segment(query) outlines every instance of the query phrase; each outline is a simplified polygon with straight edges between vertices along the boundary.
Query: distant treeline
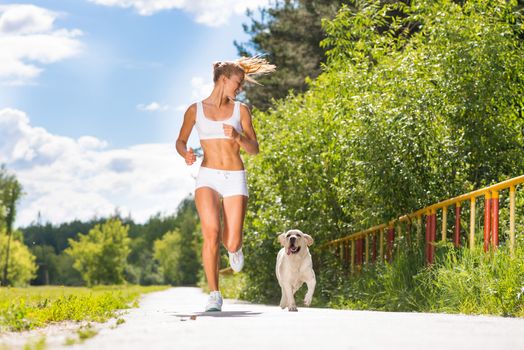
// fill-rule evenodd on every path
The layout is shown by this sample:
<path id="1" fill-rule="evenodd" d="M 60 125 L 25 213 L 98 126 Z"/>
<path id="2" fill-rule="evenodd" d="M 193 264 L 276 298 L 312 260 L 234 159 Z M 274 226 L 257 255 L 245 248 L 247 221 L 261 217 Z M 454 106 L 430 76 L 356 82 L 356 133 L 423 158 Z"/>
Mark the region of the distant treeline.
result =
<path id="1" fill-rule="evenodd" d="M 196 209 L 192 196 L 185 198 L 179 205 L 175 213 L 168 215 L 156 214 L 142 224 L 135 223 L 131 217 L 122 217 L 118 212 L 108 218 L 96 218 L 86 221 L 75 220 L 71 222 L 54 225 L 50 223 L 40 223 L 39 218 L 31 225 L 17 229 L 12 228 L 16 215 L 17 204 L 23 194 L 23 189 L 13 172 L 2 166 L 0 170 L 0 278 L 2 286 L 9 285 L 13 286 L 53 284 L 58 285 L 84 285 L 129 283 L 145 285 L 159 284 L 190 285 L 196 284 L 201 277 L 201 265 L 200 260 L 201 238 Z"/>
<path id="2" fill-rule="evenodd" d="M 78 241 L 81 235 L 87 235 L 94 230 L 97 226 L 102 227 L 111 220 L 120 222 L 122 226 L 127 228 L 126 232 L 128 251 L 123 269 L 124 280 L 131 283 L 144 285 L 159 284 L 194 284 L 198 281 L 200 267 L 199 254 L 200 239 L 197 233 L 198 227 L 196 210 L 192 196 L 183 200 L 174 214 L 164 216 L 157 214 L 143 224 L 136 224 L 131 217 L 123 218 L 117 214 L 110 218 L 95 218 L 85 222 L 78 220 L 58 225 L 46 224 L 35 224 L 19 229 L 22 233 L 24 242 L 35 256 L 38 268 L 36 276 L 30 283 L 35 285 L 48 284 L 73 285 L 81 285 L 85 284 L 80 272 L 74 266 L 74 259 L 66 250 L 71 247 L 70 241 Z M 181 273 L 173 274 L 167 267 L 162 265 L 163 261 L 155 258 L 155 243 L 158 246 L 165 236 L 176 234 L 180 239 L 170 243 L 169 248 L 173 255 L 184 255 L 184 260 Z M 103 281 L 109 283 L 114 281 Z"/>

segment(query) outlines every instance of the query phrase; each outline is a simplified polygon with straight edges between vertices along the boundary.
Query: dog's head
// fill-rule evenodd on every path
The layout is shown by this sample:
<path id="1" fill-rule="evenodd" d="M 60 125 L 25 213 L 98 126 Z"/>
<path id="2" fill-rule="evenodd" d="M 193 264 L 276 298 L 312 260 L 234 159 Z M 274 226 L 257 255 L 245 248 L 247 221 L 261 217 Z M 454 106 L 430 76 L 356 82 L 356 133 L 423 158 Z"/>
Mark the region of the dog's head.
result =
<path id="1" fill-rule="evenodd" d="M 301 250 L 305 250 L 309 246 L 313 244 L 313 239 L 310 235 L 306 234 L 301 231 L 296 229 L 292 229 L 279 235 L 278 239 L 282 246 L 285 248 L 287 255 L 299 253 Z"/>

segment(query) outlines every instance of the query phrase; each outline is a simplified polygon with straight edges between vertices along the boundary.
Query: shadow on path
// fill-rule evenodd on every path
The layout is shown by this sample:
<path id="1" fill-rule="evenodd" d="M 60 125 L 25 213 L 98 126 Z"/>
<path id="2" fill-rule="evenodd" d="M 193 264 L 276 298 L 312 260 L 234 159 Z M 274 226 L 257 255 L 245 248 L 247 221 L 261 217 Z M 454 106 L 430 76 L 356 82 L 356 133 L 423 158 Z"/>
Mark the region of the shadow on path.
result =
<path id="1" fill-rule="evenodd" d="M 241 311 L 223 311 L 221 312 L 199 312 L 191 314 L 184 314 L 172 313 L 171 315 L 182 318 L 208 317 L 244 317 L 255 316 L 261 314 L 261 312 Z"/>

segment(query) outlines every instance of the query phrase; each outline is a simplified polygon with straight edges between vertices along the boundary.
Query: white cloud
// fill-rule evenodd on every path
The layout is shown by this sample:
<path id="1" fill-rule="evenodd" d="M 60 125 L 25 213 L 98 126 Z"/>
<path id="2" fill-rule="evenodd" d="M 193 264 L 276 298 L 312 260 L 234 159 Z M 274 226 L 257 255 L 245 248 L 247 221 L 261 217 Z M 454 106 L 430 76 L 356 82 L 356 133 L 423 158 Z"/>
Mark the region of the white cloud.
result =
<path id="1" fill-rule="evenodd" d="M 82 49 L 82 44 L 76 39 L 83 34 L 80 30 L 54 29 L 54 21 L 61 15 L 46 9 L 32 5 L 0 5 L 0 83 L 9 85 L 16 84 L 29 84 L 42 72 L 42 68 L 36 64 L 49 64 L 77 55 Z"/>
<path id="2" fill-rule="evenodd" d="M 270 0 L 216 0 L 212 1 L 206 0 L 88 0 L 94 3 L 107 6 L 116 6 L 126 8 L 134 8 L 139 14 L 144 16 L 151 15 L 157 12 L 166 10 L 179 9 L 194 14 L 196 22 L 210 26 L 218 26 L 226 24 L 232 15 L 241 15 L 245 13 L 246 9 L 254 9 L 266 6 Z"/>
<path id="3" fill-rule="evenodd" d="M 210 95 L 213 89 L 214 85 L 213 81 L 210 79 L 205 79 L 201 77 L 193 77 L 190 82 L 191 86 L 191 100 L 184 104 L 180 104 L 172 108 L 175 112 L 185 112 L 190 105 L 192 103 L 203 100 Z"/>
<path id="4" fill-rule="evenodd" d="M 116 208 L 124 215 L 130 215 L 140 223 L 157 213 L 172 213 L 183 198 L 193 192 L 198 163 L 189 168 L 176 151 L 172 144 L 144 144 L 122 149 L 108 149 L 107 143 L 92 136 L 85 136 L 75 139 L 52 134 L 42 128 L 32 126 L 26 114 L 22 111 L 14 109 L 1 109 L 0 117 L 0 163 L 5 163 L 9 169 L 14 171 L 26 194 L 22 199 L 19 207 L 16 225 L 21 226 L 27 225 L 36 219 L 40 211 L 43 220 L 55 223 L 70 221 L 74 219 L 86 220 L 96 216 L 106 216 L 114 213 Z"/>
<path id="5" fill-rule="evenodd" d="M 137 105 L 137 109 L 138 109 L 142 111 L 150 112 L 167 111 L 171 109 L 172 108 L 168 105 L 162 105 L 157 102 L 153 102 L 147 105 L 141 104 Z"/>
<path id="6" fill-rule="evenodd" d="M 209 96 L 211 93 L 213 89 L 214 85 L 213 81 L 210 79 L 205 79 L 201 77 L 193 77 L 191 80 L 192 96 L 194 100 L 201 100 Z"/>

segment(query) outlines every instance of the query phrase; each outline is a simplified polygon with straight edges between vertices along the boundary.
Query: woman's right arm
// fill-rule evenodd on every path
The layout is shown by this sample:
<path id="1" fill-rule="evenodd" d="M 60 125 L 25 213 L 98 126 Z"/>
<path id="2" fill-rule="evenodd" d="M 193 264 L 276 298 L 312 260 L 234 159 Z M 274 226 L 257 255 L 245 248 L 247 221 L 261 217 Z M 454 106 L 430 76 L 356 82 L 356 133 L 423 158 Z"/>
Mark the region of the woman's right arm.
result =
<path id="1" fill-rule="evenodd" d="M 188 165 L 192 165 L 196 161 L 196 157 L 192 149 L 187 150 L 187 142 L 190 135 L 196 119 L 196 104 L 192 104 L 186 111 L 184 115 L 184 119 L 178 138 L 176 142 L 176 149 L 179 154 L 183 157 Z"/>

